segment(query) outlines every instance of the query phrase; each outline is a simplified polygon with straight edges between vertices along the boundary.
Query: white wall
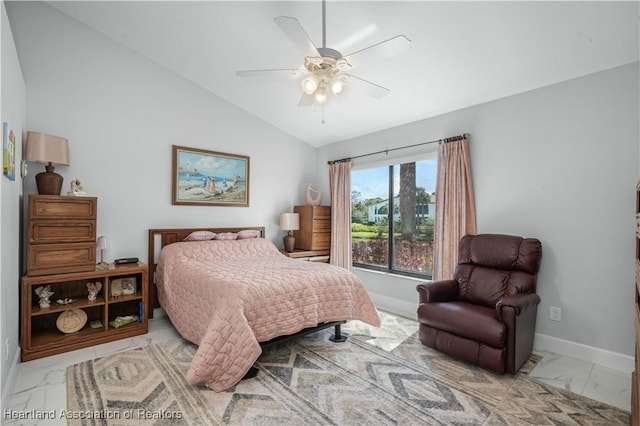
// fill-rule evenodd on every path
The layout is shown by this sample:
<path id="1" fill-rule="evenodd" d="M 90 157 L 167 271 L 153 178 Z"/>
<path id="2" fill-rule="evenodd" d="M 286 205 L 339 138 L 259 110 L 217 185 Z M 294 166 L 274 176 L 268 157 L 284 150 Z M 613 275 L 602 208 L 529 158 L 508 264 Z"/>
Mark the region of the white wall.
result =
<path id="1" fill-rule="evenodd" d="M 8 4 L 9 17 L 15 28 L 14 33 L 27 87 L 27 128 L 68 138 L 70 145 L 71 166 L 55 168 L 65 179 L 63 193 L 67 191 L 71 179 L 79 178 L 88 194 L 98 196 L 98 234 L 108 236 L 110 248 L 105 254 L 106 261 L 121 257 L 147 258 L 147 229 L 160 227 L 215 226 L 267 226 L 267 237 L 281 246 L 284 234 L 278 227 L 279 213 L 292 210 L 294 204 L 304 203 L 305 183 L 313 180 L 315 169 L 314 148 L 248 114 L 50 7 L 44 4 L 27 2 Z M 250 156 L 250 207 L 171 206 L 171 157 L 173 144 Z M 44 166 L 30 163 L 30 174 L 25 180 L 25 195 L 36 192 L 33 176 Z"/>
<path id="2" fill-rule="evenodd" d="M 479 232 L 512 234 L 539 238 L 543 245 L 543 259 L 538 281 L 538 291 L 542 299 L 538 312 L 537 333 L 629 356 L 634 355 L 634 234 L 635 184 L 638 178 L 639 104 L 639 67 L 636 63 L 429 119 L 321 148 L 318 155 L 319 169 L 326 168 L 326 161 L 470 132 L 471 165 L 474 183 Z M 400 306 L 418 306 L 414 280 L 386 277 L 366 271 L 357 271 L 370 290 L 384 300 L 399 299 Z M 549 306 L 562 307 L 563 320 L 555 323 L 549 320 Z M 404 150 L 389 155 L 407 155 Z"/>
<path id="3" fill-rule="evenodd" d="M 10 373 L 18 358 L 19 320 L 19 310 L 18 306 L 20 281 L 20 228 L 22 184 L 19 172 L 20 159 L 22 158 L 22 132 L 25 120 L 25 87 L 11 30 L 4 4 L 2 1 L 1 22 L 1 76 L 0 91 L 1 95 L 0 122 L 8 122 L 16 137 L 16 181 L 9 181 L 5 176 L 0 177 L 0 195 L 1 199 L 0 218 L 0 352 L 0 369 L 2 396 L 2 406 L 5 406 L 6 389 L 11 388 Z"/>

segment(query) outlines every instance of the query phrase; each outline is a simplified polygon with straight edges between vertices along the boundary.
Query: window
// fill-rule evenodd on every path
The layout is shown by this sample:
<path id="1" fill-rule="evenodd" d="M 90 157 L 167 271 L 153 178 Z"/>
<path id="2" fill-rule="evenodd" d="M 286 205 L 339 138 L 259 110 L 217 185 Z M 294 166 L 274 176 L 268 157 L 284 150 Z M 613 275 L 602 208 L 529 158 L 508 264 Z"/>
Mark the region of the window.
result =
<path id="1" fill-rule="evenodd" d="M 353 264 L 360 267 L 431 278 L 433 262 L 433 233 L 435 214 L 435 185 L 437 169 L 437 160 L 434 155 L 428 159 L 374 167 L 352 170 L 352 216 L 351 220 Z"/>

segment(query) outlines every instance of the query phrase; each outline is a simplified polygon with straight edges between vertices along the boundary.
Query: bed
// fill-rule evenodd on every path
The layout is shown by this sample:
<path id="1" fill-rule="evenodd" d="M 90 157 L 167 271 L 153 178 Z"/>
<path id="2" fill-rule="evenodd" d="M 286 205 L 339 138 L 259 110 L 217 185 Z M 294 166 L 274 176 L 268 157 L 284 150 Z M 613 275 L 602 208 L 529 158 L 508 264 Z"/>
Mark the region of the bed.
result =
<path id="1" fill-rule="evenodd" d="M 351 272 L 333 265 L 295 260 L 282 254 L 274 244 L 264 238 L 264 227 L 246 228 L 209 228 L 149 229 L 149 241 L 150 289 L 182 337 L 199 346 L 187 372 L 187 380 L 193 384 L 204 384 L 216 391 L 223 391 L 235 385 L 250 372 L 264 345 L 289 336 L 334 325 L 339 338 L 339 323 L 348 320 L 360 320 L 379 327 L 380 317 L 361 281 Z M 224 239 L 205 239 L 212 234 Z M 183 241 L 192 237 L 195 241 Z"/>

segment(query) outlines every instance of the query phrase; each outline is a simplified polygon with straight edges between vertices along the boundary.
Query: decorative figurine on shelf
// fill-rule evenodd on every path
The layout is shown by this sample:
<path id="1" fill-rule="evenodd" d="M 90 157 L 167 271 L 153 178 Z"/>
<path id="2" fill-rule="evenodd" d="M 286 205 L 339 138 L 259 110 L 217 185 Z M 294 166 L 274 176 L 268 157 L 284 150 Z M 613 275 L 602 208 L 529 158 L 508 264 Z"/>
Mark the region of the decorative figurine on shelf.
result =
<path id="1" fill-rule="evenodd" d="M 95 301 L 97 297 L 97 295 L 102 288 L 102 283 L 100 282 L 88 282 L 87 284 L 88 296 L 88 300 L 91 301 Z"/>
<path id="2" fill-rule="evenodd" d="M 317 206 L 320 205 L 322 196 L 322 191 L 313 189 L 311 184 L 309 183 L 307 187 L 306 194 L 306 199 L 307 205 Z"/>
<path id="3" fill-rule="evenodd" d="M 49 298 L 55 293 L 51 291 L 49 284 L 45 286 L 42 286 L 35 289 L 35 293 L 40 297 L 39 304 L 40 308 L 46 308 L 50 307 L 50 302 Z"/>
<path id="4" fill-rule="evenodd" d="M 81 182 L 77 178 L 72 180 L 70 184 L 71 188 L 71 191 L 67 192 L 67 195 L 72 196 L 84 196 L 87 194 L 86 193 L 83 189 Z"/>

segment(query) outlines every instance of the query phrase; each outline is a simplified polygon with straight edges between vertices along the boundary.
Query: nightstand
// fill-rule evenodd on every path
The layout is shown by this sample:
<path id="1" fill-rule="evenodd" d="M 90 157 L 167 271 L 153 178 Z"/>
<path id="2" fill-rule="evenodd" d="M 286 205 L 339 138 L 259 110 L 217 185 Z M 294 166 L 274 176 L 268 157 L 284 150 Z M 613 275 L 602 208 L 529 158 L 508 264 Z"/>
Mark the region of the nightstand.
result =
<path id="1" fill-rule="evenodd" d="M 316 250 L 303 250 L 297 249 L 292 252 L 288 252 L 284 250 L 280 250 L 284 255 L 297 260 L 308 261 L 315 262 L 328 263 L 330 258 L 330 249 Z"/>

